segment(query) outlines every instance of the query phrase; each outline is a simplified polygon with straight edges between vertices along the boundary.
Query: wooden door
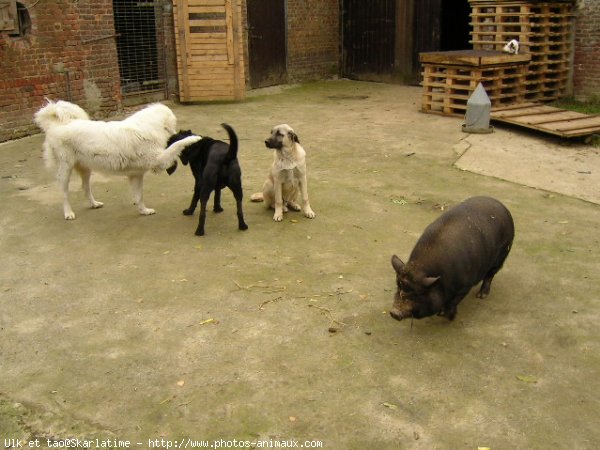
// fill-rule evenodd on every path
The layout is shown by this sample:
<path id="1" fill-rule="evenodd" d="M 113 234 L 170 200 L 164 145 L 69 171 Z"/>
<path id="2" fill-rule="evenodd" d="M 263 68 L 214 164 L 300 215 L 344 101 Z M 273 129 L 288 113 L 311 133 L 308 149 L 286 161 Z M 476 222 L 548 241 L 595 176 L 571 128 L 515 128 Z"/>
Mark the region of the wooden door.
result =
<path id="1" fill-rule="evenodd" d="M 396 0 L 342 0 L 342 38 L 343 42 L 342 71 L 344 76 L 355 79 L 376 80 L 385 80 L 393 73 L 395 58 Z"/>
<path id="2" fill-rule="evenodd" d="M 249 77 L 251 88 L 257 88 L 286 83 L 287 78 L 286 61 L 286 33 L 285 0 L 247 0 Z"/>
<path id="3" fill-rule="evenodd" d="M 422 68 L 419 62 L 419 53 L 423 52 L 440 51 L 440 44 L 441 24 L 440 26 L 442 0 L 420 0 L 415 3 L 415 20 L 413 58 L 415 71 L 414 75 L 416 79 L 421 79 Z"/>
<path id="4" fill-rule="evenodd" d="M 241 0 L 173 0 L 174 10 L 180 102 L 231 100 L 242 100 L 245 96 L 245 86 L 241 21 Z"/>

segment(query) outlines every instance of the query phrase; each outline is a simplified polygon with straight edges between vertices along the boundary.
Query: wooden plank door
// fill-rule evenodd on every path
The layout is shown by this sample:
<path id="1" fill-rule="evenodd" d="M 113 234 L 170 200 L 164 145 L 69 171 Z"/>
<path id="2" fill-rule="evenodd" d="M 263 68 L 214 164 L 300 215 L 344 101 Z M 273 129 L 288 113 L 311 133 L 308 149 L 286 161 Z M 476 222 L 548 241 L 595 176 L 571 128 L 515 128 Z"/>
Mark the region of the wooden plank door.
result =
<path id="1" fill-rule="evenodd" d="M 394 70 L 396 19 L 396 0 L 374 0 L 370 1 L 358 0 L 342 0 L 342 45 L 343 49 L 342 64 L 342 71 L 344 76 L 355 79 L 382 81 L 388 79 Z"/>
<path id="2" fill-rule="evenodd" d="M 250 87 L 257 88 L 281 84 L 287 81 L 286 32 L 285 0 L 247 0 L 249 71 Z"/>
<path id="3" fill-rule="evenodd" d="M 415 74 L 414 75 L 416 79 L 420 79 L 422 70 L 419 60 L 419 53 L 424 52 L 439 51 L 440 47 L 441 21 L 441 16 L 442 0 L 420 0 L 415 3 L 415 23 L 414 38 L 413 57 Z"/>
<path id="4" fill-rule="evenodd" d="M 243 100 L 245 96 L 245 86 L 241 18 L 241 0 L 173 0 L 180 102 L 206 101 Z"/>

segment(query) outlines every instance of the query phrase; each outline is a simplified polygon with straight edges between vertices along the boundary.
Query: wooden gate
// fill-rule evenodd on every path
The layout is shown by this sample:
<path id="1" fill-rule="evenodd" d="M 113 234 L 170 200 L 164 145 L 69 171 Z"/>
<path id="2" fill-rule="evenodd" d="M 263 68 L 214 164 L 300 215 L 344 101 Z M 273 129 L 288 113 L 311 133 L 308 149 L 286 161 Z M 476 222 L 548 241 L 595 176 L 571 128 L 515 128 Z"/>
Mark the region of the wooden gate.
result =
<path id="1" fill-rule="evenodd" d="M 285 83 L 287 75 L 286 64 L 286 33 L 285 0 L 247 0 L 249 63 L 249 75 L 251 88 L 256 88 L 270 86 Z"/>
<path id="2" fill-rule="evenodd" d="M 357 79 L 377 80 L 386 79 L 385 75 L 391 74 L 394 69 L 395 39 L 395 22 L 396 18 L 395 9 L 396 0 L 374 0 L 370 1 L 358 0 L 342 0 L 342 27 L 343 41 L 342 70 L 344 76 Z"/>
<path id="3" fill-rule="evenodd" d="M 245 96 L 245 86 L 243 52 L 241 25 L 241 9 L 240 0 L 173 0 L 174 8 L 176 44 L 180 101 L 185 102 L 201 101 L 242 100 Z"/>
<path id="4" fill-rule="evenodd" d="M 440 38 L 441 28 L 440 21 L 442 4 L 440 0 L 420 0 L 415 2 L 415 12 L 413 58 L 414 64 L 413 66 L 415 79 L 420 81 L 422 68 L 419 61 L 419 54 L 422 52 L 439 51 L 440 47 Z"/>

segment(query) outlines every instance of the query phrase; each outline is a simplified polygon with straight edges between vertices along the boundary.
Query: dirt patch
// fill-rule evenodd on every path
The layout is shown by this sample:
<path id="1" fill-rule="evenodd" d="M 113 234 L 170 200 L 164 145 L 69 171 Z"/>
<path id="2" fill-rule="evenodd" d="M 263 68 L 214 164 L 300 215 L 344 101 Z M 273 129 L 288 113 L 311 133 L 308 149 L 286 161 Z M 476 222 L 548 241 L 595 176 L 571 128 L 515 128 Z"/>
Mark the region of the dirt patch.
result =
<path id="1" fill-rule="evenodd" d="M 223 192 L 223 214 L 208 214 L 205 237 L 194 237 L 197 216 L 184 217 L 194 180 L 185 166 L 172 175 L 147 175 L 144 199 L 158 214 L 144 218 L 135 212 L 125 180 L 115 176 L 92 177 L 96 197 L 106 205 L 100 210 L 89 210 L 79 190 L 71 199 L 78 219 L 70 223 L 63 219 L 59 191 L 41 159 L 42 135 L 0 145 L 0 244 L 5 261 L 0 270 L 0 421 L 3 438 L 113 438 L 132 441 L 134 448 L 148 448 L 148 439 L 247 441 L 321 441 L 327 449 L 404 448 L 590 448 L 598 441 L 600 345 L 598 336 L 599 206 L 575 198 L 499 179 L 507 170 L 484 176 L 454 167 L 457 156 L 453 147 L 467 140 L 471 146 L 463 156 L 478 159 L 478 148 L 502 137 L 503 152 L 494 153 L 499 165 L 510 159 L 511 131 L 475 138 L 462 133 L 459 119 L 419 114 L 420 89 L 402 86 L 336 81 L 255 94 L 245 103 L 189 106 L 173 105 L 181 126 L 217 138 L 225 138 L 220 122 L 230 123 L 239 135 L 248 231 L 238 231 L 232 194 Z M 438 317 L 398 323 L 389 317 L 395 283 L 389 257 L 394 253 L 406 258 L 424 227 L 446 208 L 472 195 L 491 195 L 505 202 L 516 220 L 516 241 L 504 269 L 496 276 L 489 298 L 480 302 L 471 293 L 459 306 L 455 322 Z M 296 131 L 308 155 L 310 201 L 317 215 L 313 221 L 291 212 L 278 224 L 261 204 L 249 203 L 250 194 L 261 189 L 272 156 L 263 143 L 273 125 L 288 122 Z M 582 150 L 582 170 L 586 170 L 589 154 Z M 535 179 L 539 165 L 531 166 L 529 179 Z M 539 138 L 522 136 L 532 147 Z M 536 165 L 547 157 L 540 149 Z"/>

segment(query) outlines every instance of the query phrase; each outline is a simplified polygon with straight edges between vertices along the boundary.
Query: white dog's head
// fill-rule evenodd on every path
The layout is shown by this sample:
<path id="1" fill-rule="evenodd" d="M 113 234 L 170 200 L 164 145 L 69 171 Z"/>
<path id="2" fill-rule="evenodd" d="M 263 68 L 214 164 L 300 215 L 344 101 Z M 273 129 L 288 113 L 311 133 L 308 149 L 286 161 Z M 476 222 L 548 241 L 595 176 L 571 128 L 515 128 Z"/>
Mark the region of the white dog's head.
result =
<path id="1" fill-rule="evenodd" d="M 125 119 L 124 122 L 135 124 L 136 127 L 143 127 L 150 132 L 157 133 L 164 137 L 165 143 L 169 136 L 170 136 L 177 132 L 177 122 L 176 117 L 170 108 L 163 104 L 159 103 L 154 103 L 143 108 Z"/>
<path id="2" fill-rule="evenodd" d="M 504 47 L 503 46 L 503 51 L 510 54 L 518 54 L 519 50 L 519 42 L 515 39 L 511 39 L 513 40 L 508 41 Z"/>
<path id="3" fill-rule="evenodd" d="M 75 120 L 89 120 L 89 116 L 82 108 L 75 104 L 66 101 L 60 100 L 56 102 L 47 99 L 48 103 L 34 114 L 34 121 L 45 133 L 54 126 L 67 124 Z"/>
<path id="4" fill-rule="evenodd" d="M 267 148 L 279 150 L 283 148 L 290 148 L 296 143 L 300 143 L 299 139 L 295 132 L 289 125 L 285 124 L 281 124 L 274 127 L 271 131 L 271 135 L 265 140 L 265 144 Z"/>

